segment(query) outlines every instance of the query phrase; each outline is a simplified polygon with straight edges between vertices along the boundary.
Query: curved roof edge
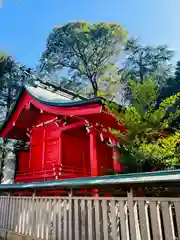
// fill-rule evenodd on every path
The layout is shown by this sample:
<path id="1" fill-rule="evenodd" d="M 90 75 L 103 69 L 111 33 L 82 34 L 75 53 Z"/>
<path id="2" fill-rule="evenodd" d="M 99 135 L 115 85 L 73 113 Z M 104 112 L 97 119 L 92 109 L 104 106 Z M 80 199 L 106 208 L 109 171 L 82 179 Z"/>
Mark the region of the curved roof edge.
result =
<path id="1" fill-rule="evenodd" d="M 34 86 L 30 84 L 24 84 L 21 90 L 8 115 L 4 121 L 4 122 L 0 128 L 0 136 L 2 132 L 7 123 L 10 119 L 13 113 L 14 113 L 19 102 L 24 93 L 25 92 L 33 98 L 41 103 L 45 105 L 57 107 L 65 107 L 69 108 L 79 106 L 79 107 L 84 106 L 96 104 L 103 105 L 103 103 L 102 98 L 98 97 L 97 97 L 93 99 L 86 99 L 82 100 L 82 98 L 74 100 L 71 99 L 66 97 L 60 97 L 63 96 L 59 93 L 60 94 L 53 94 L 57 96 L 57 99 L 54 98 L 52 101 L 51 98 L 53 93 L 50 91 L 37 86 Z M 39 88 L 39 93 L 45 91 L 46 91 L 44 95 L 46 97 L 42 98 L 39 96 L 43 94 L 38 95 L 33 93 L 36 92 L 32 90 L 37 88 Z M 46 98 L 48 92 L 51 93 L 49 97 Z M 30 87 L 31 87 L 31 91 L 30 92 Z M 68 93 L 69 95 L 70 97 L 70 93 Z M 72 98 L 74 97 L 73 95 Z"/>
<path id="2" fill-rule="evenodd" d="M 83 100 L 79 99 L 74 100 L 63 97 L 62 98 L 60 94 L 55 94 L 57 95 L 57 97 L 56 99 L 51 99 L 53 93 L 51 93 L 50 97 L 49 95 L 49 99 L 47 96 L 42 98 L 39 94 L 39 97 L 33 90 L 33 88 L 36 89 L 39 87 L 34 87 L 31 85 L 26 84 L 25 83 L 24 88 L 26 91 L 30 96 L 38 101 L 43 104 L 51 106 L 60 107 L 68 107 L 81 106 L 85 106 L 91 104 L 102 104 L 102 99 L 101 97 L 97 97 L 92 99 Z M 40 91 L 44 91 L 48 92 L 49 90 L 40 89 Z M 31 91 L 30 89 L 31 86 Z M 59 95 L 59 98 L 58 96 Z"/>

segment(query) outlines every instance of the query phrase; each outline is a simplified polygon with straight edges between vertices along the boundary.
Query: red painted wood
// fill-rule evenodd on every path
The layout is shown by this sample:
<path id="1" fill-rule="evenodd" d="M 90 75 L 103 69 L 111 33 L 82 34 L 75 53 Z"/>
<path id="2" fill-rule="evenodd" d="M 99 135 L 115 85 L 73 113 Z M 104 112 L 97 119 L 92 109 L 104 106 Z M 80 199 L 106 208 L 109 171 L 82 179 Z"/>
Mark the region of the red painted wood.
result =
<path id="1" fill-rule="evenodd" d="M 6 125 L 1 132 L 0 136 L 3 138 L 7 136 L 9 132 L 14 126 L 14 124 L 18 124 L 16 122 L 22 111 L 25 109 L 28 111 L 30 104 L 31 104 L 37 108 L 37 109 L 42 110 L 48 113 L 58 116 L 62 115 L 66 116 L 81 115 L 87 115 L 91 114 L 100 113 L 101 111 L 101 106 L 98 104 L 92 104 L 87 106 L 69 107 L 56 107 L 43 104 L 39 102 L 31 96 L 25 91 L 24 92 L 20 99 L 16 108 L 16 111 L 13 112 L 10 119 L 6 122 Z"/>
<path id="2" fill-rule="evenodd" d="M 95 131 L 91 131 L 89 135 L 90 135 L 90 162 L 91 172 L 91 176 L 97 176 L 98 174 L 98 169 L 97 154 L 97 150 L 96 135 Z"/>
<path id="3" fill-rule="evenodd" d="M 82 138 L 77 137 L 79 136 L 75 136 L 64 133 L 63 136 L 62 140 L 63 158 L 62 163 L 67 166 L 77 168 L 81 168 L 83 172 L 83 169 L 88 169 L 90 168 L 89 155 L 89 140 L 87 136 L 86 138 L 86 133 L 84 130 L 84 137 Z"/>
<path id="4" fill-rule="evenodd" d="M 112 153 L 112 149 L 104 142 L 98 141 L 97 146 L 97 154 L 98 170 L 98 175 L 105 175 L 107 174 L 109 170 L 113 170 L 113 164 Z"/>
<path id="5" fill-rule="evenodd" d="M 94 104 L 83 106 L 65 107 L 56 107 L 48 105 L 43 104 L 39 102 L 35 99 L 30 96 L 29 97 L 31 98 L 30 101 L 33 105 L 39 109 L 41 109 L 49 113 L 57 115 L 73 116 L 74 115 L 87 115 L 91 114 L 100 113 L 101 111 L 101 106 L 98 104 Z"/>
<path id="6" fill-rule="evenodd" d="M 28 98 L 29 98 L 27 94 L 28 93 L 24 93 L 22 97 L 21 98 L 21 102 L 20 100 L 16 109 L 16 111 L 14 111 L 11 115 L 11 117 L 4 127 L 2 131 L 1 129 L 1 133 L 0 136 L 3 138 L 5 138 L 10 130 L 15 126 L 12 125 L 16 124 L 16 121 L 23 109 L 27 106 L 28 102 Z"/>
<path id="7" fill-rule="evenodd" d="M 18 158 L 19 156 L 18 163 L 18 170 L 23 171 L 27 171 L 29 168 L 29 159 L 30 161 L 29 156 L 29 152 L 22 151 L 21 153 L 20 151 Z"/>
<path id="8" fill-rule="evenodd" d="M 28 138 L 26 134 L 27 130 L 30 135 L 30 152 L 28 156 L 26 153 L 20 153 L 19 162 L 19 170 L 16 175 L 15 182 L 23 182 L 42 181 L 69 178 L 103 175 L 106 174 L 105 170 L 115 170 L 120 169 L 119 165 L 113 163 L 112 154 L 112 149 L 107 146 L 106 142 L 109 137 L 114 140 L 114 136 L 109 132 L 103 132 L 101 124 L 106 127 L 112 127 L 117 124 L 115 120 L 106 113 L 101 113 L 101 106 L 97 104 L 85 106 L 73 107 L 66 107 L 62 108 L 48 106 L 40 103 L 25 92 L 18 104 L 15 112 L 14 112 L 1 133 L 2 137 L 11 136 L 17 136 L 17 138 L 27 141 Z M 91 130 L 89 135 L 85 129 L 85 120 L 87 120 L 93 124 L 93 131 Z M 67 125 L 62 126 L 61 118 L 67 119 Z M 101 142 L 99 136 L 102 132 L 105 139 L 105 142 Z M 98 121 L 100 127 L 95 127 Z"/>

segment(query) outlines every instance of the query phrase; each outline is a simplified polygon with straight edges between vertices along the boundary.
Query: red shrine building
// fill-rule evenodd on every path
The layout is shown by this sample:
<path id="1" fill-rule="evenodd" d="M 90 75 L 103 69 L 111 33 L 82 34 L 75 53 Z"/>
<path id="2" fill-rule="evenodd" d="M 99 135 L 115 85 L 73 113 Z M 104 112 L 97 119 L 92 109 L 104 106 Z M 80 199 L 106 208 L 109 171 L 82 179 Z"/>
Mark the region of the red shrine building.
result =
<path id="1" fill-rule="evenodd" d="M 117 153 L 106 143 L 116 144 L 116 140 L 109 130 L 111 128 L 119 128 L 120 131 L 123 131 L 113 116 L 108 112 L 103 103 L 101 98 L 96 98 L 89 100 L 76 97 L 76 99 L 69 93 L 57 92 L 38 85 L 32 85 L 26 84 L 23 88 L 9 116 L 1 129 L 0 134 L 2 138 L 21 140 L 25 143 L 27 147 L 21 148 L 18 154 L 17 161 L 17 166 L 15 176 L 15 183 L 32 182 L 82 177 L 106 175 L 108 171 L 116 170 L 121 171 L 120 166 L 114 158 Z"/>

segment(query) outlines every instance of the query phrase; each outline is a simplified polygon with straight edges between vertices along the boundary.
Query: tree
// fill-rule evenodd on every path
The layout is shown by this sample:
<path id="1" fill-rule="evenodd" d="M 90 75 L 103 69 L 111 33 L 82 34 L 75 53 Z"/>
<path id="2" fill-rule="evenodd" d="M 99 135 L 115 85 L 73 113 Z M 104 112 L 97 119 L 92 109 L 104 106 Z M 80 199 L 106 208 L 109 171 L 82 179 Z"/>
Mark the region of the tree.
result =
<path id="1" fill-rule="evenodd" d="M 99 80 L 101 76 L 105 76 L 111 67 L 115 66 L 119 58 L 122 48 L 126 41 L 127 34 L 125 30 L 118 24 L 99 23 L 95 24 L 90 24 L 86 22 L 75 22 L 73 23 L 69 23 L 61 27 L 54 28 L 52 33 L 49 36 L 47 40 L 46 49 L 43 53 L 40 61 L 41 63 L 41 68 L 44 74 L 50 73 L 64 68 L 68 68 L 68 73 L 71 78 L 78 80 L 78 82 L 82 82 L 88 86 L 91 85 L 93 91 L 93 95 L 96 96 L 98 95 L 99 85 Z"/>
<path id="2" fill-rule="evenodd" d="M 0 60 L 0 94 L 1 92 L 0 99 L 0 104 L 4 113 L 5 110 L 7 116 L 10 110 L 12 105 L 16 99 L 22 87 L 24 81 L 26 81 L 31 78 L 27 74 L 28 70 L 25 66 L 21 64 L 16 62 L 11 56 L 1 55 Z"/>
<path id="3" fill-rule="evenodd" d="M 159 96 L 160 100 L 158 101 L 160 101 L 165 98 L 175 94 L 178 92 L 180 92 L 180 62 L 179 60 L 176 64 L 175 72 L 174 76 L 169 77 L 165 83 L 160 90 L 160 92 Z"/>
<path id="4" fill-rule="evenodd" d="M 148 171 L 154 167 L 157 169 L 162 169 L 170 167 L 175 167 L 180 165 L 179 156 L 179 139 L 180 133 L 178 129 L 173 130 L 169 128 L 170 124 L 180 115 L 180 111 L 178 107 L 175 108 L 177 102 L 180 98 L 180 93 L 177 94 L 166 99 L 161 102 L 158 108 L 155 105 L 157 94 L 157 88 L 155 83 L 152 79 L 144 79 L 143 83 L 139 83 L 131 82 L 132 102 L 127 108 L 118 113 L 114 104 L 109 104 L 110 109 L 119 122 L 119 124 L 123 124 L 127 131 L 126 133 L 120 133 L 114 129 L 113 132 L 119 139 L 119 147 L 115 147 L 120 151 L 121 160 L 127 167 L 127 171 L 131 172 L 148 170 Z"/>
<path id="5" fill-rule="evenodd" d="M 24 82 L 25 81 L 33 80 L 32 79 L 31 71 L 27 68 L 21 64 L 16 62 L 11 56 L 7 56 L 6 54 L 2 53 L 0 55 L 0 107 L 1 105 L 0 112 L 0 124 L 2 124 L 5 118 L 6 118 L 10 111 L 12 106 L 18 95 L 21 89 Z M 11 179 L 9 174 L 13 175 L 15 162 L 15 157 L 12 158 L 14 155 L 13 147 L 14 149 L 18 143 L 19 142 L 5 139 L 4 142 L 1 138 L 0 145 L 0 180 L 1 178 L 4 183 L 7 178 Z M 8 147 L 11 146 L 10 148 Z"/>
<path id="6" fill-rule="evenodd" d="M 124 66 L 119 72 L 121 76 L 121 81 L 127 84 L 126 93 L 127 93 L 127 97 L 129 97 L 130 93 L 129 83 L 131 80 L 142 83 L 148 77 L 153 77 L 159 89 L 160 88 L 161 88 L 164 84 L 171 74 L 171 65 L 170 61 L 173 55 L 173 52 L 169 50 L 167 46 L 166 45 L 162 45 L 155 47 L 147 45 L 148 46 L 144 46 L 138 43 L 137 40 L 129 40 L 126 45 L 125 52 L 125 57 Z"/>

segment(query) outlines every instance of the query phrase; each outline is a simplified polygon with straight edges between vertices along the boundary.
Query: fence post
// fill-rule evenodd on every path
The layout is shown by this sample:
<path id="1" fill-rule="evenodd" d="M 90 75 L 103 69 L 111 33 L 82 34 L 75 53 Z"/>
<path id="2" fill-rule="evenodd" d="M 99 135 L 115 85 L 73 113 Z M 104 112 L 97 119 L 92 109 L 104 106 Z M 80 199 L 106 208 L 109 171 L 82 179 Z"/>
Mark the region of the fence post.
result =
<path id="1" fill-rule="evenodd" d="M 134 209 L 133 194 L 133 190 L 134 189 L 130 188 L 127 193 L 128 205 L 129 215 L 130 231 L 130 239 L 132 240 L 136 240 L 136 231 L 135 224 Z"/>
<path id="2" fill-rule="evenodd" d="M 69 231 L 69 240 L 72 240 L 73 238 L 73 227 L 72 222 L 73 224 L 73 220 L 72 217 L 73 219 L 72 208 L 72 188 L 69 193 L 69 225 L 68 223 Z"/>

